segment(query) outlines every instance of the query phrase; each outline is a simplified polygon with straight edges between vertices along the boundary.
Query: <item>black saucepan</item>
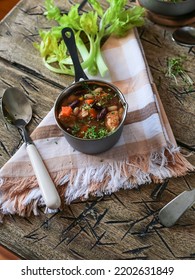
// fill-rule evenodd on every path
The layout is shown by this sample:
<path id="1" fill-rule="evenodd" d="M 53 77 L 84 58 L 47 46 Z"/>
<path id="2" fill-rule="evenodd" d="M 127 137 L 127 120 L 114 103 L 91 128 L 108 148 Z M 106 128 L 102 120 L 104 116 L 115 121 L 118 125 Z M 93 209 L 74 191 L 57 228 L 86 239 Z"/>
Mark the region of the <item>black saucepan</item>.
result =
<path id="1" fill-rule="evenodd" d="M 64 28 L 62 31 L 62 36 L 67 47 L 73 62 L 75 73 L 75 83 L 72 84 L 64 90 L 61 93 L 57 98 L 54 107 L 54 114 L 56 122 L 58 126 L 63 132 L 68 143 L 75 149 L 83 153 L 90 154 L 96 154 L 101 153 L 109 149 L 116 144 L 120 137 L 123 129 L 125 118 L 126 118 L 128 105 L 123 95 L 119 89 L 110 83 L 99 80 L 88 79 L 82 68 L 79 60 L 77 51 L 76 46 L 74 34 L 71 28 Z M 113 89 L 120 99 L 120 100 L 123 105 L 124 110 L 123 114 L 122 119 L 118 127 L 110 134 L 102 138 L 94 139 L 87 139 L 76 137 L 66 131 L 60 122 L 58 116 L 59 109 L 61 105 L 64 98 L 67 97 L 76 92 L 82 91 L 86 86 L 90 88 L 93 86 L 107 88 L 113 91 Z"/>

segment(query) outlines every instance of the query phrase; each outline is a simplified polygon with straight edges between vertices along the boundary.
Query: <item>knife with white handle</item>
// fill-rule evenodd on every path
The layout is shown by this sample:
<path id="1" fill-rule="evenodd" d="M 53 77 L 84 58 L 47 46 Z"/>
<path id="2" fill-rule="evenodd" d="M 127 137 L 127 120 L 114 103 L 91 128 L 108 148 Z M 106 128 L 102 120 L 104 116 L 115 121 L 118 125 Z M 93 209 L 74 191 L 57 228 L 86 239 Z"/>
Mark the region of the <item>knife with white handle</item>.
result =
<path id="1" fill-rule="evenodd" d="M 167 227 L 170 227 L 174 225 L 177 221 L 195 202 L 195 189 L 191 190 L 182 192 L 181 194 L 176 197 L 161 209 L 158 216 L 161 224 Z"/>

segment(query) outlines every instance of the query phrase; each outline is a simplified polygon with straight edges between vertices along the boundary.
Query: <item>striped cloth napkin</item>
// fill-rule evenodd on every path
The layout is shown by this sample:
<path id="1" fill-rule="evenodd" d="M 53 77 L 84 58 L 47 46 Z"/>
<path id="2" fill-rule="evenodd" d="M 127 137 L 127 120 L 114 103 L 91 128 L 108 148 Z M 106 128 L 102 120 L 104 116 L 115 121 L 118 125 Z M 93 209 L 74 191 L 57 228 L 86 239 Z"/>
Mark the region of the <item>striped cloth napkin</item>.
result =
<path id="1" fill-rule="evenodd" d="M 96 155 L 87 155 L 74 150 L 67 142 L 58 127 L 56 126 L 52 109 L 31 135 L 57 187 L 63 204 L 70 203 L 77 198 L 86 199 L 91 195 L 109 194 L 123 188 L 130 189 L 146 183 L 163 181 L 163 179 L 185 175 L 189 171 L 193 170 L 193 166 L 184 158 L 176 144 L 173 134 L 148 67 L 137 33 L 136 29 L 129 32 L 128 36 L 121 38 L 109 37 L 102 49 L 103 55 L 109 69 L 109 75 L 104 79 L 116 85 L 124 94 L 129 106 L 126 121 L 122 135 L 117 144 L 107 152 Z M 1 184 L 0 189 L 0 211 L 2 215 L 11 213 L 28 216 L 33 212 L 36 216 L 38 212 L 38 206 L 43 206 L 44 202 L 26 152 L 24 144 L 3 167 L 0 171 Z"/>

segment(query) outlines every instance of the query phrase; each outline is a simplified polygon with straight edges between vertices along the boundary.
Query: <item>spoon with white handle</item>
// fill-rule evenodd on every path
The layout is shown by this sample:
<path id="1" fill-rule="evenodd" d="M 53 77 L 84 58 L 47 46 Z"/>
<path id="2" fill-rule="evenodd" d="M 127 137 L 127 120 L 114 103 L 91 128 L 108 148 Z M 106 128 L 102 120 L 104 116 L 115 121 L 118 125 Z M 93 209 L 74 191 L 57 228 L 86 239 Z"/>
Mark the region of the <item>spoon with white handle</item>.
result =
<path id="1" fill-rule="evenodd" d="M 32 109 L 30 104 L 27 98 L 23 92 L 17 88 L 13 87 L 5 90 L 5 91 L 2 97 L 2 112 L 4 117 L 7 122 L 11 124 L 16 126 L 22 133 L 24 140 L 26 144 L 26 149 L 28 154 L 35 174 L 43 197 L 45 203 L 48 208 L 55 209 L 59 208 L 61 203 L 59 195 L 53 182 L 48 172 L 36 147 L 33 143 L 27 132 L 25 127 L 31 119 L 32 115 Z"/>
<path id="2" fill-rule="evenodd" d="M 177 221 L 184 213 L 187 210 L 195 203 L 195 189 L 191 190 L 182 192 L 181 194 L 176 197 L 161 209 L 158 216 L 161 223 L 163 225 L 167 227 L 170 227 L 174 225 Z"/>

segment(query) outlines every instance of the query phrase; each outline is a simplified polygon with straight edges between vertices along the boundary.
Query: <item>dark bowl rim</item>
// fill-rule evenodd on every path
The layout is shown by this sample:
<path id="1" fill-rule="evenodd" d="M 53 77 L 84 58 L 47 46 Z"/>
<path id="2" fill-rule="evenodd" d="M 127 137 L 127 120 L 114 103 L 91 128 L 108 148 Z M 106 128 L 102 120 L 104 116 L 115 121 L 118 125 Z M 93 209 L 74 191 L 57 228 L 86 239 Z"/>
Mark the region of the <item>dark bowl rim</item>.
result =
<path id="1" fill-rule="evenodd" d="M 73 139 L 85 142 L 95 142 L 100 141 L 104 139 L 106 139 L 110 137 L 118 131 L 124 124 L 127 114 L 128 108 L 128 104 L 125 98 L 123 93 L 120 90 L 120 89 L 110 82 L 105 81 L 96 79 L 91 79 L 87 80 L 81 80 L 73 83 L 62 91 L 58 96 L 55 101 L 54 106 L 54 116 L 57 126 L 62 130 L 64 134 Z M 123 116 L 123 118 L 120 123 L 118 127 L 114 131 L 107 135 L 101 138 L 91 139 L 80 138 L 73 135 L 65 131 L 58 121 L 56 114 L 58 104 L 61 100 L 60 99 L 62 98 L 63 94 L 65 94 L 67 90 L 71 90 L 74 86 L 85 82 L 99 82 L 109 86 L 113 88 L 118 94 L 120 98 L 123 102 L 123 105 L 125 110 Z"/>
<path id="2" fill-rule="evenodd" d="M 188 0 L 176 3 L 172 2 L 166 2 L 159 0 L 137 0 L 140 6 L 144 7 L 144 8 L 150 12 L 152 12 L 161 16 L 176 17 L 181 17 L 188 14 L 193 13 L 195 10 L 195 4 L 194 0 Z"/>
<path id="3" fill-rule="evenodd" d="M 168 2 L 161 0 L 143 0 L 144 1 L 149 1 L 153 2 L 151 1 L 156 2 L 163 3 L 167 5 L 173 4 L 174 5 L 179 5 L 183 4 L 187 2 L 191 2 L 195 0 L 187 0 L 180 2 Z M 137 0 L 139 1 L 137 2 L 141 2 L 142 0 Z"/>

